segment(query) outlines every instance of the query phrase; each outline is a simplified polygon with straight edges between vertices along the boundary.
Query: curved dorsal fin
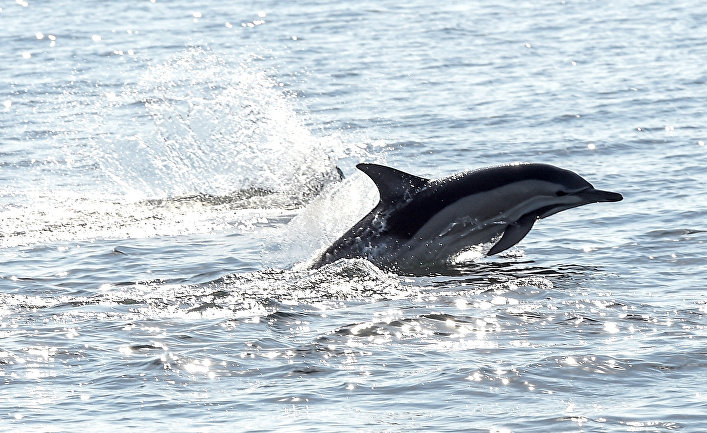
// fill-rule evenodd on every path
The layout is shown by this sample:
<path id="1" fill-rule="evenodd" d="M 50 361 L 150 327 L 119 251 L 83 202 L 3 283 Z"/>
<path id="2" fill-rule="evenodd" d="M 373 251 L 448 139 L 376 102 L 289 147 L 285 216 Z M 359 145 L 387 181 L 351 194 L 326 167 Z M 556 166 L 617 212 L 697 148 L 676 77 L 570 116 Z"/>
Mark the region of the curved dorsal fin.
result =
<path id="1" fill-rule="evenodd" d="M 429 180 L 421 177 L 416 176 L 388 167 L 376 164 L 360 163 L 356 167 L 370 177 L 376 185 L 379 191 L 381 203 L 391 203 L 399 201 L 405 198 L 406 194 L 411 194 L 418 191 L 423 188 L 428 184 Z"/>

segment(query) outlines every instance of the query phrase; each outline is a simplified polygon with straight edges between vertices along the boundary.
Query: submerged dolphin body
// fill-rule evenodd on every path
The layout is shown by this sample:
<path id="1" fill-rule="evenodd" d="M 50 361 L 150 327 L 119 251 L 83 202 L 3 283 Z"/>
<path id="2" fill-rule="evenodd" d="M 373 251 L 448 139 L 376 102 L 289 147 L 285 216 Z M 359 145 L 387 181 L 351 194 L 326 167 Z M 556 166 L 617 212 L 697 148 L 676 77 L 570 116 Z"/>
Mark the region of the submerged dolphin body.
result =
<path id="1" fill-rule="evenodd" d="M 376 207 L 320 255 L 311 266 L 316 268 L 343 258 L 364 258 L 383 268 L 407 269 L 444 264 L 456 255 L 473 246 L 497 240 L 486 255 L 495 255 L 520 242 L 531 229 L 536 221 L 561 211 L 591 203 L 621 201 L 622 194 L 596 189 L 576 173 L 550 165 L 526 163 L 493 167 L 459 173 L 442 179 L 430 180 L 377 164 L 357 164 L 358 168 L 371 178 L 379 190 L 380 200 Z"/>

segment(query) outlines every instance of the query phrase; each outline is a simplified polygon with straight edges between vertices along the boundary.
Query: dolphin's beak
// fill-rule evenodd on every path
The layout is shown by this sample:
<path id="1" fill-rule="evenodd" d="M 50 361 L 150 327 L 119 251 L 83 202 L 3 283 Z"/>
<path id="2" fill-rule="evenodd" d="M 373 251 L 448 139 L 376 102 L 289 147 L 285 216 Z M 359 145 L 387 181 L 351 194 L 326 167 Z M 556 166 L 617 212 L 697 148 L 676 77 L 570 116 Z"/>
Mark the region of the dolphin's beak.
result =
<path id="1" fill-rule="evenodd" d="M 574 195 L 582 199 L 585 203 L 608 202 L 615 202 L 620 201 L 624 198 L 621 194 L 613 192 L 595 189 L 593 188 L 589 188 L 575 193 Z"/>

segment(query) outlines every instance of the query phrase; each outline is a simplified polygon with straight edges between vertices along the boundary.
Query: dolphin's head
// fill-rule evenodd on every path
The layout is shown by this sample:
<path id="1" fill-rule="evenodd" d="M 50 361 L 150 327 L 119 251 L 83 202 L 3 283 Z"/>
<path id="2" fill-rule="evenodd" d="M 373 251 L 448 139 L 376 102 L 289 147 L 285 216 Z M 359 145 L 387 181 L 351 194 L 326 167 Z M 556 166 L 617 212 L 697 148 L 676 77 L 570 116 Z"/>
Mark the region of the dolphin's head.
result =
<path id="1" fill-rule="evenodd" d="M 497 254 L 511 247 L 521 241 L 531 229 L 538 218 L 545 218 L 565 210 L 592 203 L 621 201 L 623 198 L 621 194 L 596 189 L 590 183 L 574 172 L 545 164 L 521 164 L 493 169 L 489 172 L 497 184 L 496 188 L 505 206 L 498 208 L 500 219 L 506 223 L 502 237 L 487 253 L 487 255 Z"/>
<path id="2" fill-rule="evenodd" d="M 600 202 L 614 202 L 623 200 L 622 195 L 614 192 L 596 189 L 593 185 L 577 174 L 571 171 L 546 164 L 528 164 L 524 167 L 528 172 L 528 179 L 536 179 L 540 181 L 536 185 L 535 193 L 544 197 L 543 205 L 533 212 L 538 218 L 544 218 L 565 210 L 588 204 Z"/>

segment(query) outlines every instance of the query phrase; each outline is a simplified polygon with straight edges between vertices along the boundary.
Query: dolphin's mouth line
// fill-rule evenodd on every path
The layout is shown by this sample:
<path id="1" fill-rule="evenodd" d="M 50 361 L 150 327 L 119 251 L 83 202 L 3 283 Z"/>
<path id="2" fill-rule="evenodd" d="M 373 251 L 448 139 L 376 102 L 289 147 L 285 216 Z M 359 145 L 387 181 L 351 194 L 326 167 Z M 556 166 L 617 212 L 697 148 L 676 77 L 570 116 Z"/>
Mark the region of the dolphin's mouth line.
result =
<path id="1" fill-rule="evenodd" d="M 588 204 L 590 203 L 605 202 L 615 202 L 623 200 L 623 196 L 621 194 L 609 191 L 602 190 L 596 189 L 593 187 L 589 187 L 572 194 L 575 196 L 579 197 Z"/>

